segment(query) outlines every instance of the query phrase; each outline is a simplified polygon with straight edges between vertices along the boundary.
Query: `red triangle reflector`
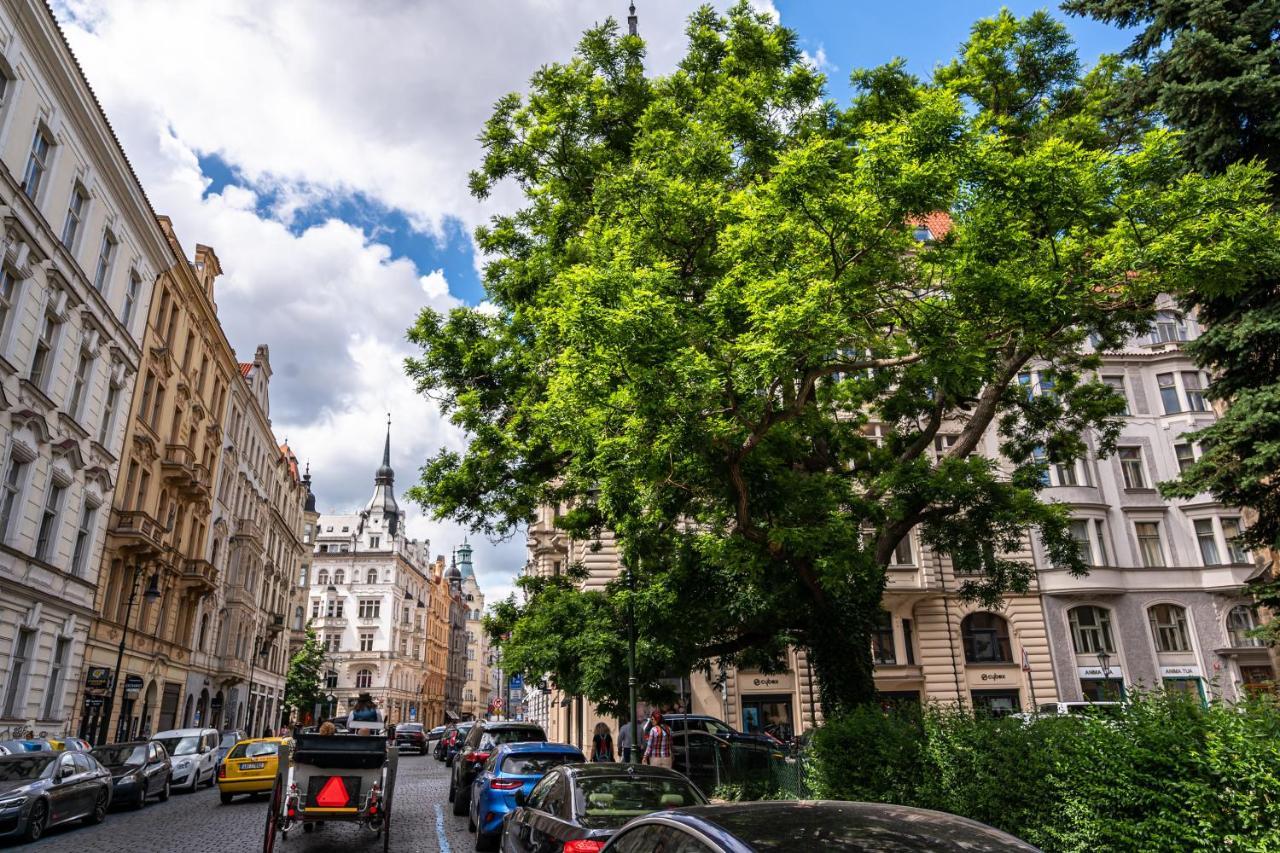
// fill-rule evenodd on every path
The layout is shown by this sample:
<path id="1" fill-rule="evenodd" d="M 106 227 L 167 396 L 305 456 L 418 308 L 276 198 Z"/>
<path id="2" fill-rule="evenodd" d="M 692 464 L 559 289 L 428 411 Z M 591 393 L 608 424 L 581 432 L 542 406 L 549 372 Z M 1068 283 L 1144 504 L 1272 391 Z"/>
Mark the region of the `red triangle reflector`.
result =
<path id="1" fill-rule="evenodd" d="M 344 781 L 341 776 L 332 776 L 325 783 L 315 798 L 315 805 L 324 808 L 339 808 L 347 806 L 350 800 Z"/>

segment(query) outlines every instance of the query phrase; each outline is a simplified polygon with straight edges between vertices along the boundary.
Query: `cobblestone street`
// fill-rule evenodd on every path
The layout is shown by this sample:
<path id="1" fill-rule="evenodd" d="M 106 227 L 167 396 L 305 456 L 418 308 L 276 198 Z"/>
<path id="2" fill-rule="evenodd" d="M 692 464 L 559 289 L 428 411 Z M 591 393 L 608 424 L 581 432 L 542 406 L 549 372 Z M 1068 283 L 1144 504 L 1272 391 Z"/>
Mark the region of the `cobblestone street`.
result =
<path id="1" fill-rule="evenodd" d="M 166 804 L 153 801 L 141 811 L 113 810 L 104 823 L 92 828 L 75 824 L 51 830 L 49 836 L 34 844 L 2 848 L 43 853 L 236 853 L 260 850 L 266 815 L 266 796 L 251 799 L 242 797 L 225 806 L 220 804 L 216 787 L 191 794 L 174 794 Z M 466 818 L 452 816 L 445 798 L 448 786 L 447 768 L 429 756 L 406 755 L 400 759 L 390 850 L 404 852 L 472 850 L 473 838 L 466 828 Z M 316 835 L 292 831 L 287 842 L 277 845 L 277 851 L 304 853 L 352 853 L 381 851 L 381 840 L 351 825 L 331 824 Z"/>

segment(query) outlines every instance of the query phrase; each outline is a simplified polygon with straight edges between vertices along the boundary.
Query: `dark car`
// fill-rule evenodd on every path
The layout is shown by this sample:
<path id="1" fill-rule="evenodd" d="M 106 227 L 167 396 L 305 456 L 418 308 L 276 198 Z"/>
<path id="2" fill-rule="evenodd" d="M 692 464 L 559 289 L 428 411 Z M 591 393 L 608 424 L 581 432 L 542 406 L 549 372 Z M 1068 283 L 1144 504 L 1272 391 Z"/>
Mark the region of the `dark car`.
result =
<path id="1" fill-rule="evenodd" d="M 437 726 L 431 729 L 428 734 L 428 740 L 437 742 L 441 740 L 445 732 L 447 727 L 443 725 Z"/>
<path id="2" fill-rule="evenodd" d="M 460 816 L 467 814 L 469 806 L 469 792 L 472 781 L 489 757 L 492 751 L 502 744 L 548 740 L 540 725 L 525 722 L 489 721 L 477 721 L 471 727 L 461 746 L 457 748 L 452 766 L 450 787 L 448 797 L 453 804 L 453 814 Z"/>
<path id="3" fill-rule="evenodd" d="M 597 849 L 634 818 L 656 812 L 705 804 L 707 800 L 700 790 L 684 776 L 671 770 L 645 765 L 625 765 L 609 763 L 563 765 L 549 771 L 527 796 L 522 793 L 516 796 L 516 807 L 503 823 L 501 850 L 511 853 L 540 852 L 559 853 L 567 848 L 580 850 Z"/>
<path id="4" fill-rule="evenodd" d="M 155 741 L 137 741 L 98 747 L 91 752 L 95 759 L 110 772 L 113 783 L 112 803 L 126 804 L 139 809 L 145 806 L 149 798 L 155 796 L 161 801 L 169 799 L 172 771 L 171 761 L 163 745 Z"/>
<path id="5" fill-rule="evenodd" d="M 1008 834 L 972 820 L 945 813 L 896 805 L 831 801 L 771 801 L 704 806 L 652 814 L 631 822 L 602 849 L 607 853 L 638 853 L 662 849 L 706 853 L 770 853 L 777 851 L 819 850 L 846 853 L 892 850 L 896 853 L 919 851 L 947 853 L 1037 853 L 1037 849 Z"/>
<path id="6" fill-rule="evenodd" d="M 34 752 L 0 757 L 0 839 L 39 840 L 49 827 L 80 819 L 89 824 L 101 823 L 110 807 L 112 789 L 111 774 L 87 752 Z"/>
<path id="7" fill-rule="evenodd" d="M 733 743 L 757 743 L 763 746 L 776 748 L 783 746 L 783 742 L 768 732 L 740 732 L 722 721 L 709 715 L 695 714 L 664 714 L 664 721 L 672 731 L 673 735 L 678 735 L 686 729 L 692 732 L 702 731 Z"/>
<path id="8" fill-rule="evenodd" d="M 428 739 L 423 725 L 419 723 L 402 723 L 395 727 L 395 743 L 401 753 L 412 750 L 421 756 L 426 753 L 428 745 Z"/>
<path id="9" fill-rule="evenodd" d="M 454 725 L 447 731 L 441 742 L 442 748 L 441 760 L 449 767 L 453 766 L 454 757 L 461 748 L 475 722 L 468 721 Z"/>

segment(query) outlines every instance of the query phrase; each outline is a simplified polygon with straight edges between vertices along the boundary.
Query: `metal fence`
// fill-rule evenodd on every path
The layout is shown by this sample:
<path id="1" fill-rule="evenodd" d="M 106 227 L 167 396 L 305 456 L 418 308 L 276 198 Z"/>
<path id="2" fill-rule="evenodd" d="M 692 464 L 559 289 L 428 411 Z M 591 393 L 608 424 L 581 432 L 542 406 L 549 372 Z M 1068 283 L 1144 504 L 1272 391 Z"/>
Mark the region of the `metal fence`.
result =
<path id="1" fill-rule="evenodd" d="M 692 763 L 687 765 L 681 760 L 678 736 L 676 769 L 686 773 L 704 792 L 715 798 L 735 800 L 786 799 L 806 799 L 809 793 L 805 777 L 805 763 L 803 754 L 780 749 L 776 751 L 751 745 L 722 743 L 700 755 L 694 754 Z"/>

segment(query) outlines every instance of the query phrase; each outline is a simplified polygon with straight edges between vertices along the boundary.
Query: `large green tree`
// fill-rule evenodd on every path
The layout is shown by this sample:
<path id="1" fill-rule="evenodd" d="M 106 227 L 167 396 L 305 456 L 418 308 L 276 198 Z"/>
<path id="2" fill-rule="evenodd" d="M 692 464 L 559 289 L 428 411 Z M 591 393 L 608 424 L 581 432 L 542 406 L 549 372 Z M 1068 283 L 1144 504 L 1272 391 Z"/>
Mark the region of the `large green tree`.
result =
<path id="1" fill-rule="evenodd" d="M 1156 292 L 1210 275 L 1236 280 L 1252 275 L 1254 251 L 1276 239 L 1258 169 L 1234 166 L 1225 177 L 1188 176 L 1174 136 L 1108 120 L 1101 110 L 1123 77 L 1112 64 L 1083 76 L 1063 27 L 1042 14 L 980 21 L 955 60 L 926 84 L 895 64 L 854 75 L 860 93 L 843 109 L 824 99 L 823 78 L 804 62 L 793 34 L 741 3 L 724 16 L 704 7 L 689 18 L 687 55 L 669 76 L 645 76 L 642 43 L 609 23 L 586 34 L 573 60 L 540 69 L 526 94 L 501 99 L 480 137 L 487 154 L 471 185 L 481 197 L 501 182 L 515 182 L 527 203 L 477 232 L 492 310 L 425 311 L 409 335 L 423 350 L 406 365 L 421 391 L 435 397 L 472 439 L 466 453 L 442 452 L 425 466 L 412 496 L 433 512 L 497 534 L 512 532 L 544 503 L 559 507 L 556 525 L 582 541 L 612 530 L 636 592 L 617 581 L 607 595 L 636 607 L 639 633 L 655 645 L 650 659 L 671 669 L 772 657 L 789 642 L 810 652 L 828 712 L 872 698 L 870 638 L 896 548 L 913 530 L 967 573 L 963 594 L 989 602 L 1028 588 L 1027 529 L 1035 528 L 1054 562 L 1084 571 L 1060 510 L 1039 498 L 1044 463 L 1075 459 L 1091 432 L 1105 450 L 1114 439 L 1120 402 L 1093 378 L 1085 338 L 1115 344 L 1147 323 Z M 568 645 L 565 621 L 535 625 L 572 595 L 562 584 L 507 613 L 555 650 L 545 662 L 592 654 L 589 644 Z M 575 602 L 583 635 L 624 634 L 627 607 L 592 609 Z"/>
<path id="2" fill-rule="evenodd" d="M 294 709 L 299 717 L 320 702 L 323 694 L 322 685 L 322 678 L 325 667 L 325 652 L 314 626 L 308 621 L 305 630 L 304 642 L 290 660 L 285 682 L 284 706 Z"/>

